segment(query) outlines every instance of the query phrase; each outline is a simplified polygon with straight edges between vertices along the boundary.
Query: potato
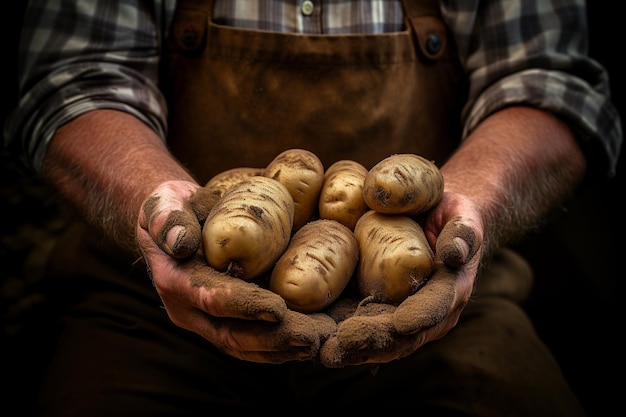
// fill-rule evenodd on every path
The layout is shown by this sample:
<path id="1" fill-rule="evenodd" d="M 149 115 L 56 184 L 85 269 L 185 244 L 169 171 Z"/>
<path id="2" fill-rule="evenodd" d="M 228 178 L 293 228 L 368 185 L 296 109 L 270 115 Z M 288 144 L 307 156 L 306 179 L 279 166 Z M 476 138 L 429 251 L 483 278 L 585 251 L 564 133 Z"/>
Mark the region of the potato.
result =
<path id="1" fill-rule="evenodd" d="M 291 194 L 295 204 L 293 227 L 293 231 L 296 231 L 316 215 L 319 196 L 324 179 L 324 167 L 320 159 L 313 153 L 307 150 L 295 148 L 284 151 L 278 155 L 267 165 L 265 175 L 278 181 L 285 185 Z"/>
<path id="2" fill-rule="evenodd" d="M 444 180 L 438 168 L 433 162 L 414 154 L 394 154 L 384 159 L 371 168 L 366 176 L 364 184 L 364 198 L 368 206 L 377 212 L 389 214 L 404 214 L 413 216 L 424 212 L 437 205 L 443 196 Z"/>
<path id="3" fill-rule="evenodd" d="M 269 270 L 286 248 L 291 237 L 294 206 L 294 202 L 287 188 L 278 181 L 262 176 L 253 176 L 238 183 L 225 193 L 209 213 L 202 229 L 203 251 L 208 264 L 218 270 L 248 281 Z"/>
<path id="4" fill-rule="evenodd" d="M 357 221 L 369 208 L 365 202 L 363 194 L 364 180 L 368 170 L 361 164 L 352 160 L 341 160 L 332 164 L 325 172 L 325 177 L 319 197 L 318 209 L 320 218 L 336 220 L 343 224 L 353 231 Z"/>
<path id="5" fill-rule="evenodd" d="M 288 307 L 299 312 L 307 313 L 322 310 L 336 300 L 348 284 L 358 262 L 358 245 L 354 235 L 351 230 L 337 221 L 324 219 L 319 219 L 310 222 L 305 225 L 294 234 L 288 247 L 273 268 L 269 284 L 269 289 L 280 295 L 285 301 Z"/>
<path id="6" fill-rule="evenodd" d="M 371 296 L 379 302 L 398 304 L 410 295 L 416 292 L 426 281 L 434 269 L 434 254 L 420 225 L 408 216 L 402 215 L 389 215 L 370 210 L 361 217 L 356 225 L 354 233 L 360 247 L 360 258 L 355 278 L 358 290 L 363 297 Z"/>
<path id="7" fill-rule="evenodd" d="M 263 176 L 265 172 L 265 168 L 247 167 L 236 167 L 219 173 L 214 176 L 205 184 L 205 188 L 214 193 L 220 197 L 224 195 L 226 191 L 227 191 L 235 185 L 247 178 L 254 176 Z"/>

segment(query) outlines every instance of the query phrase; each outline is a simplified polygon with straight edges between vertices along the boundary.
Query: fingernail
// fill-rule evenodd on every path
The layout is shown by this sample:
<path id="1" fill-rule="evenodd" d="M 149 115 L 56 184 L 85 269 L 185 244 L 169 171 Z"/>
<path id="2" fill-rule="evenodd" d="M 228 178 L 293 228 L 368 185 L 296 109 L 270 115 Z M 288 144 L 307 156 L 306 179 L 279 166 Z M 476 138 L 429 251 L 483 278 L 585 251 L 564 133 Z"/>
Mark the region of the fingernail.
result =
<path id="1" fill-rule="evenodd" d="M 166 239 L 166 245 L 172 252 L 176 252 L 180 244 L 184 237 L 186 232 L 184 226 L 174 226 L 168 231 Z"/>
<path id="2" fill-rule="evenodd" d="M 466 241 L 459 237 L 454 238 L 457 248 L 459 252 L 459 258 L 463 260 L 464 263 L 468 261 L 468 256 L 470 252 L 469 247 Z"/>
<path id="3" fill-rule="evenodd" d="M 276 315 L 270 312 L 263 312 L 258 314 L 258 319 L 261 320 L 269 322 L 277 322 L 281 321 L 276 317 Z"/>

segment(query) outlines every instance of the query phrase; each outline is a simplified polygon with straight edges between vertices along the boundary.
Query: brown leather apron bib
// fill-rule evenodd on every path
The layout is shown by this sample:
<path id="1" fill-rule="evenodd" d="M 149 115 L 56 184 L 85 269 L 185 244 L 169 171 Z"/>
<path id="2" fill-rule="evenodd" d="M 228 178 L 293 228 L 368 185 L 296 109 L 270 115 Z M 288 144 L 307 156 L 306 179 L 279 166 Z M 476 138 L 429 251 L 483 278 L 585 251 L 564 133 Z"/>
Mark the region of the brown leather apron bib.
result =
<path id="1" fill-rule="evenodd" d="M 378 35 L 303 35 L 239 29 L 212 23 L 213 0 L 180 0 L 166 48 L 163 69 L 164 90 L 169 102 L 169 141 L 172 151 L 203 184 L 215 173 L 231 168 L 245 166 L 264 167 L 280 152 L 289 148 L 306 148 L 318 155 L 326 167 L 339 159 L 354 159 L 369 167 L 390 154 L 404 152 L 418 153 L 441 165 L 460 139 L 459 114 L 465 88 L 452 39 L 441 19 L 438 0 L 404 1 L 406 27 L 405 31 Z"/>

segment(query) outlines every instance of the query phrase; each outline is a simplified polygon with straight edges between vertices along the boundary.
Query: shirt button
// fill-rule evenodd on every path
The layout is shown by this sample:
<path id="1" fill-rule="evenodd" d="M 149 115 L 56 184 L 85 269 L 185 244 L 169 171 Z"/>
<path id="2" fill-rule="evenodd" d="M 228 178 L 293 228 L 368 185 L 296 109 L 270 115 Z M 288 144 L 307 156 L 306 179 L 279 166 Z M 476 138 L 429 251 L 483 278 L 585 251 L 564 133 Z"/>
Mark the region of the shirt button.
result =
<path id="1" fill-rule="evenodd" d="M 308 16 L 312 14 L 314 9 L 314 5 L 312 1 L 307 0 L 303 2 L 301 6 L 301 10 L 303 15 Z"/>

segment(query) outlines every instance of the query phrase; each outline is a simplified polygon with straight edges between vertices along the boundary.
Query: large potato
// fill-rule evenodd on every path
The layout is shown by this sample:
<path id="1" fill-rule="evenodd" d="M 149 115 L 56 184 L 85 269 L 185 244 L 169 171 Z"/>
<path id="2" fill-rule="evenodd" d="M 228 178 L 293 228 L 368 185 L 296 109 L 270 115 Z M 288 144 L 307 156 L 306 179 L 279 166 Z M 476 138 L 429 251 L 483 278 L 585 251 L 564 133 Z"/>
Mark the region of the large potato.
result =
<path id="1" fill-rule="evenodd" d="M 234 185 L 215 205 L 208 215 L 202 230 L 203 250 L 208 264 L 214 268 L 245 280 L 251 280 L 269 269 L 284 251 L 288 245 L 291 236 L 294 206 L 293 200 L 287 188 L 278 181 L 262 176 L 253 176 Z"/>
<path id="2" fill-rule="evenodd" d="M 370 210 L 360 218 L 356 225 L 354 233 L 360 247 L 360 258 L 356 276 L 357 288 L 363 297 L 371 296 L 379 302 L 398 304 L 422 287 L 434 268 L 434 254 L 420 225 L 408 216 L 400 215 L 389 215 Z"/>
<path id="3" fill-rule="evenodd" d="M 424 212 L 437 205 L 443 196 L 444 181 L 443 177 L 435 163 L 415 154 L 394 154 L 382 160 L 369 170 L 364 182 L 364 198 L 368 206 L 377 212 L 389 214 L 404 214 L 413 216 Z"/>
<path id="4" fill-rule="evenodd" d="M 295 232 L 307 222 L 312 220 L 317 210 L 319 194 L 324 180 L 324 167 L 320 159 L 313 153 L 307 150 L 295 148 L 286 150 L 282 152 L 273 159 L 266 167 L 264 175 L 280 182 L 288 189 L 294 201 L 294 210 L 293 231 Z"/>
<path id="5" fill-rule="evenodd" d="M 362 164 L 352 160 L 341 160 L 332 164 L 325 172 L 325 177 L 320 194 L 318 206 L 319 210 L 319 217 L 323 219 L 330 219 L 338 221 L 343 224 L 351 230 L 354 230 L 357 220 L 370 209 L 365 202 L 363 194 L 364 181 L 368 171 Z"/>
<path id="6" fill-rule="evenodd" d="M 264 168 L 249 167 L 237 167 L 219 173 L 214 176 L 205 184 L 205 188 L 210 192 L 213 193 L 221 198 L 229 189 L 240 182 L 253 176 L 264 176 L 265 170 Z"/>
<path id="7" fill-rule="evenodd" d="M 305 313 L 318 311 L 328 306 L 337 299 L 349 282 L 358 262 L 358 246 L 355 237 L 350 229 L 335 220 L 318 219 L 310 222 L 305 225 L 294 234 L 288 247 L 276 263 L 270 278 L 269 289 L 282 296 L 290 309 Z"/>

